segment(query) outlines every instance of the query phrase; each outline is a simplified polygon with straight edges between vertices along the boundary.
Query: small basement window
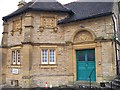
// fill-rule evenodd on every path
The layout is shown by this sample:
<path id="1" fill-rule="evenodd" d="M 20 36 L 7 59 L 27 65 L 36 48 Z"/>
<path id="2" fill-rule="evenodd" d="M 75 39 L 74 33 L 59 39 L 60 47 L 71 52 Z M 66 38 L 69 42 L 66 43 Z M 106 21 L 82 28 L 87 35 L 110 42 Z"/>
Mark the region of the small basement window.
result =
<path id="1" fill-rule="evenodd" d="M 19 86 L 19 81 L 17 80 L 11 80 L 11 85 L 14 86 Z"/>

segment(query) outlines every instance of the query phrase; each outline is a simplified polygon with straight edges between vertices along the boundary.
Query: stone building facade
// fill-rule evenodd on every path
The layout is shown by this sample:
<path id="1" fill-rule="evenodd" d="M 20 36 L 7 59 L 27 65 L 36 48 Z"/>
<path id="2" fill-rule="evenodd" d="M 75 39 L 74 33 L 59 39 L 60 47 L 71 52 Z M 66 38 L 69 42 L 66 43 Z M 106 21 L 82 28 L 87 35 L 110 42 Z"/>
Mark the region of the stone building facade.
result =
<path id="1" fill-rule="evenodd" d="M 117 37 L 117 33 L 119 32 L 118 19 L 118 8 L 117 3 L 87 3 L 75 2 L 65 5 L 64 6 L 57 2 L 32 2 L 26 3 L 22 1 L 19 4 L 19 9 L 11 14 L 7 16 L 3 17 L 3 24 L 4 28 L 2 42 L 2 56 L 3 54 L 2 62 L 3 66 L 2 67 L 2 83 L 7 85 L 14 86 L 19 86 L 24 88 L 33 87 L 44 87 L 46 82 L 50 85 L 57 86 L 63 85 L 67 85 L 71 82 L 82 81 L 89 81 L 89 76 L 91 73 L 91 80 L 98 83 L 103 82 L 107 82 L 114 78 L 117 72 L 116 67 L 117 64 L 115 59 L 119 60 L 119 41 Z M 84 7 L 88 12 L 83 10 Z M 79 8 L 79 11 L 76 10 Z M 94 8 L 92 8 L 94 4 Z M 75 8 L 74 10 L 73 5 Z"/>

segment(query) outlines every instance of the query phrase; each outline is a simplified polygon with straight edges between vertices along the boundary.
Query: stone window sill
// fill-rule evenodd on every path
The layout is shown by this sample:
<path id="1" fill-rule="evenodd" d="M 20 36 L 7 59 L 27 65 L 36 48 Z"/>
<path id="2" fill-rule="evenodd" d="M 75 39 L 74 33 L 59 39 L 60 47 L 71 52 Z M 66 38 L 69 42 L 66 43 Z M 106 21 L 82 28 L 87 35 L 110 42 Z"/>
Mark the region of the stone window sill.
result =
<path id="1" fill-rule="evenodd" d="M 43 69 L 46 68 L 57 68 L 58 65 L 56 64 L 41 64 L 39 65 L 41 69 L 42 67 Z"/>
<path id="2" fill-rule="evenodd" d="M 21 65 L 16 65 L 11 64 L 11 65 L 7 67 L 11 68 L 21 68 Z"/>

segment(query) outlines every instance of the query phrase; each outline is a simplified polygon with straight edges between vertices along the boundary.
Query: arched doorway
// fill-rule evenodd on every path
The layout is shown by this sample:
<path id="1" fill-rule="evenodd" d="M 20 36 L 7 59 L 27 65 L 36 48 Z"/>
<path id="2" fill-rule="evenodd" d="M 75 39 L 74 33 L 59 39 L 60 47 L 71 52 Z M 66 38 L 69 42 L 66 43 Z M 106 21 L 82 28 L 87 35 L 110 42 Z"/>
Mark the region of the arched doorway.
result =
<path id="1" fill-rule="evenodd" d="M 75 50 L 76 54 L 76 77 L 77 81 L 88 81 L 90 80 L 89 77 L 90 75 L 91 80 L 92 81 L 96 81 L 96 67 L 95 52 L 95 48 L 87 48 L 83 49 L 77 49 Z M 79 45 L 80 44 L 82 43 L 84 46 L 84 42 L 85 43 L 93 42 L 94 41 L 94 37 L 92 33 L 86 30 L 80 30 L 79 33 L 78 31 L 74 37 L 73 41 L 74 43 Z"/>

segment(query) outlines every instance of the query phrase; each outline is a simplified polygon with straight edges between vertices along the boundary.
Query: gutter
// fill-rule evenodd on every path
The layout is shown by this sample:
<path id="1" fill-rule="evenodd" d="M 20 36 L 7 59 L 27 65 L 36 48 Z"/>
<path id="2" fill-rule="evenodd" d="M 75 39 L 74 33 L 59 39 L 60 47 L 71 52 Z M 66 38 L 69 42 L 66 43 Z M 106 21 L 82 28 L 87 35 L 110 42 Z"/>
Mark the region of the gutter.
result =
<path id="1" fill-rule="evenodd" d="M 117 41 L 118 43 L 117 38 L 117 28 L 116 17 L 114 13 L 112 16 L 112 18 L 114 26 L 114 36 L 115 48 L 116 60 L 116 74 L 119 75 L 119 66 L 118 59 L 118 55 L 117 48 L 118 50 L 117 45 Z"/>

